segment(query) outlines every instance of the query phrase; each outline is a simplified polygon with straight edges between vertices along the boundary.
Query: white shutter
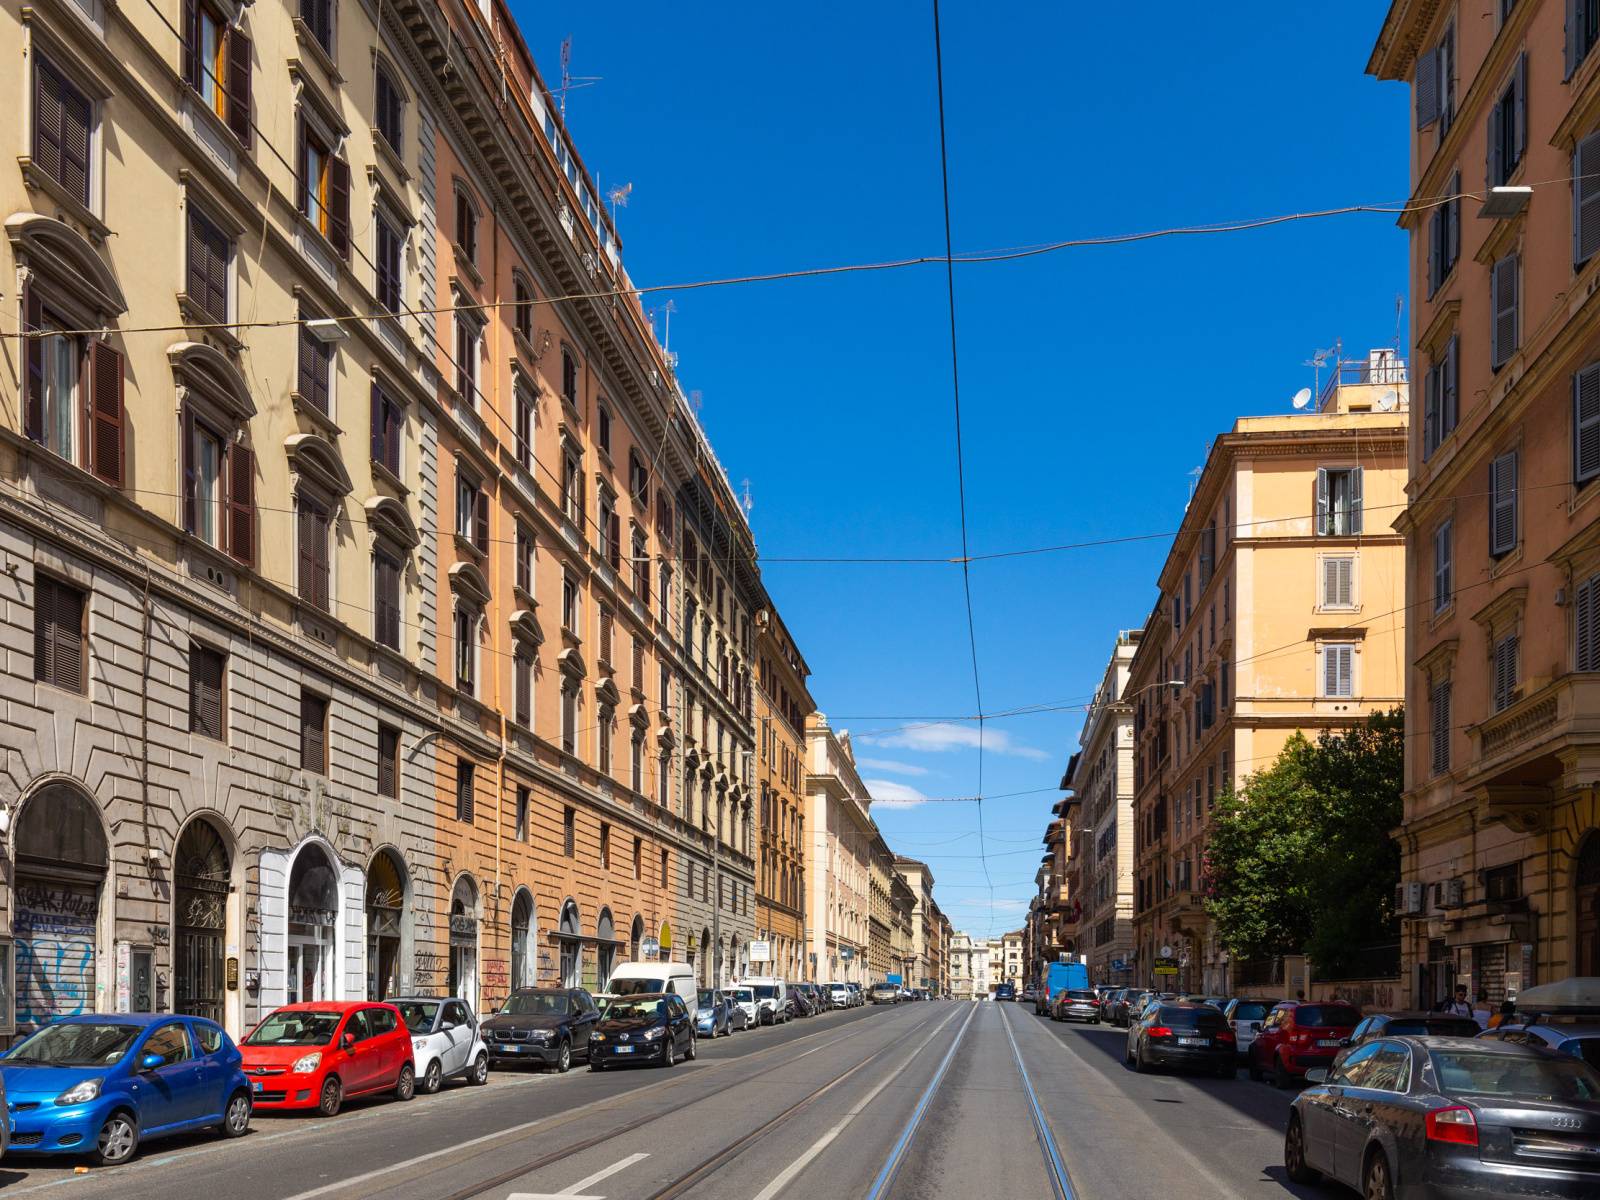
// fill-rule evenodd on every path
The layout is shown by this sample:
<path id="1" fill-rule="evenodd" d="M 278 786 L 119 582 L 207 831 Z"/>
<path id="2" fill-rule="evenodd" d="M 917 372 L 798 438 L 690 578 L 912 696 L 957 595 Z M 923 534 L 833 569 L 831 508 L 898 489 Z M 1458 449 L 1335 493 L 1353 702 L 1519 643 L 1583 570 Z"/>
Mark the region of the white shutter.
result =
<path id="1" fill-rule="evenodd" d="M 1323 583 L 1322 606 L 1328 608 L 1350 607 L 1353 603 L 1353 559 L 1348 557 L 1328 557 L 1323 559 Z"/>
<path id="2" fill-rule="evenodd" d="M 1345 698 L 1353 695 L 1353 646 L 1348 644 L 1330 644 L 1323 647 L 1324 696 L 1334 698 Z"/>

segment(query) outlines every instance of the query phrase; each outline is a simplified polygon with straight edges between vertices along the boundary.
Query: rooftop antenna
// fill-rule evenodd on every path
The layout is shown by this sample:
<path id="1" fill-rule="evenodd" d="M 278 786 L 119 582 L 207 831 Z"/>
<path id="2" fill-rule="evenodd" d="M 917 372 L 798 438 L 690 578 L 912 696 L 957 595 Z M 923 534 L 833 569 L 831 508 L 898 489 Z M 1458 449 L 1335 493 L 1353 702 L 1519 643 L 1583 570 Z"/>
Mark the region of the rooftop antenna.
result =
<path id="1" fill-rule="evenodd" d="M 1314 385 L 1313 394 L 1320 394 L 1321 390 L 1320 379 L 1320 370 L 1327 365 L 1330 359 L 1334 360 L 1336 370 L 1340 344 L 1336 339 L 1335 347 L 1317 350 L 1310 359 L 1303 361 L 1303 365 L 1314 367 Z M 1295 408 L 1302 408 L 1306 405 L 1296 402 Z M 1299 398 L 1298 392 L 1296 398 L 1297 402 Z"/>
<path id="2" fill-rule="evenodd" d="M 594 76 L 574 76 L 570 74 L 572 39 L 570 35 L 563 40 L 560 53 L 561 75 L 561 85 L 557 90 L 560 115 L 565 119 L 566 111 L 566 96 L 568 91 L 592 86 L 601 81 L 602 77 Z"/>
<path id="3" fill-rule="evenodd" d="M 753 501 L 751 496 L 750 481 L 747 477 L 741 481 L 742 493 L 740 500 L 740 504 L 747 518 L 753 508 Z"/>
<path id="4" fill-rule="evenodd" d="M 1403 293 L 1396 292 L 1395 301 L 1395 318 L 1396 322 L 1394 344 L 1397 353 L 1401 345 L 1404 299 Z"/>
<path id="5" fill-rule="evenodd" d="M 1190 479 L 1189 494 L 1190 499 L 1192 500 L 1204 469 L 1203 464 L 1192 469 L 1187 473 Z"/>
<path id="6" fill-rule="evenodd" d="M 612 206 L 612 213 L 613 225 L 616 220 L 616 211 L 618 207 L 627 207 L 633 184 L 629 181 L 628 183 L 614 187 L 608 192 L 608 198 Z"/>
<path id="7" fill-rule="evenodd" d="M 664 314 L 664 334 L 662 348 L 664 353 L 670 353 L 670 316 L 676 309 L 675 301 L 669 297 L 661 308 Z"/>
<path id="8" fill-rule="evenodd" d="M 698 420 L 703 406 L 703 399 L 702 392 L 698 389 L 690 391 L 689 398 L 690 404 Z"/>

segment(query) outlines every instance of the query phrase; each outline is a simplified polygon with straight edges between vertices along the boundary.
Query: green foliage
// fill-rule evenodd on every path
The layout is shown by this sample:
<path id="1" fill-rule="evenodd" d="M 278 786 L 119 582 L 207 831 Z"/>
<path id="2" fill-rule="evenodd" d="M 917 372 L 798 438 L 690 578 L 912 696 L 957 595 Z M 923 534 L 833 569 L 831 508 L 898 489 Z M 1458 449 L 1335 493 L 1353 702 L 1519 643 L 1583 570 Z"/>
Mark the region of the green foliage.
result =
<path id="1" fill-rule="evenodd" d="M 1313 745 L 1297 733 L 1270 767 L 1247 778 L 1237 792 L 1218 798 L 1206 861 L 1207 903 L 1221 943 L 1236 960 L 1305 952 L 1325 972 L 1341 971 L 1356 951 L 1396 935 L 1392 892 L 1399 875 L 1400 853 L 1389 832 L 1401 823 L 1404 740 L 1402 712 L 1373 714 L 1364 726 L 1337 733 L 1324 731 Z"/>

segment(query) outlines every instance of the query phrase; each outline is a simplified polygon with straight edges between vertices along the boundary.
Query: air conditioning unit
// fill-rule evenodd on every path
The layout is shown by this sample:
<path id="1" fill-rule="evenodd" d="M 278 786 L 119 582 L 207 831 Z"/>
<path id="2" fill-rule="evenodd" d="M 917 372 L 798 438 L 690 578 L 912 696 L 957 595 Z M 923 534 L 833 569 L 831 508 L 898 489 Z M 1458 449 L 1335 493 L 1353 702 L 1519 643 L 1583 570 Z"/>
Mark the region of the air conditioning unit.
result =
<path id="1" fill-rule="evenodd" d="M 1434 883 L 1433 888 L 1433 907 L 1439 909 L 1448 909 L 1461 907 L 1463 903 L 1463 883 L 1458 879 L 1450 879 Z"/>
<path id="2" fill-rule="evenodd" d="M 1425 886 L 1420 881 L 1408 881 L 1396 884 L 1394 905 L 1397 915 L 1410 915 L 1420 913 L 1424 908 Z"/>

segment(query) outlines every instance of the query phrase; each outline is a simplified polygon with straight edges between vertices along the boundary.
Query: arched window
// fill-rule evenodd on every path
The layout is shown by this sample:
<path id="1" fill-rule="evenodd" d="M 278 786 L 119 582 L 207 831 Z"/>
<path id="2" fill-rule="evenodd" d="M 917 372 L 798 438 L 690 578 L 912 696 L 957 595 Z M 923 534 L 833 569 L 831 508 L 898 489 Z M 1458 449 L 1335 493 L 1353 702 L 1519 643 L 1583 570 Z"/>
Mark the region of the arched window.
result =
<path id="1" fill-rule="evenodd" d="M 290 874 L 286 995 L 289 1003 L 332 999 L 335 975 L 335 935 L 340 909 L 338 874 L 334 863 L 321 845 L 313 842 L 304 846 L 296 856 Z"/>
<path id="2" fill-rule="evenodd" d="M 559 925 L 558 939 L 560 947 L 561 979 L 562 987 L 582 987 L 582 955 L 580 911 L 575 901 L 568 899 L 562 909 Z"/>
<path id="3" fill-rule="evenodd" d="M 100 816 L 92 800 L 77 787 L 53 783 L 41 789 L 22 808 L 15 831 L 16 865 L 15 913 L 16 1023 L 22 1029 L 95 1008 L 94 967 L 98 946 L 98 920 L 101 887 L 108 868 L 107 843 Z"/>
<path id="4" fill-rule="evenodd" d="M 478 935 L 478 891 L 472 877 L 464 875 L 457 880 L 452 893 L 450 916 L 450 963 L 448 983 L 449 994 L 465 999 L 476 1008 L 478 1007 L 477 945 Z"/>
<path id="5" fill-rule="evenodd" d="M 534 947 L 535 906 L 531 895 L 526 888 L 518 890 L 513 904 L 511 916 L 511 988 L 530 987 L 535 983 L 536 957 Z"/>
<path id="6" fill-rule="evenodd" d="M 597 920 L 596 934 L 597 944 L 597 988 L 601 991 L 607 990 L 608 983 L 615 966 L 616 946 L 613 919 L 609 909 L 602 909 Z"/>
<path id="7" fill-rule="evenodd" d="M 407 894 L 405 868 L 393 850 L 384 847 L 375 854 L 368 868 L 365 900 L 367 919 L 367 993 L 368 999 L 383 1000 L 399 991 L 401 951 Z"/>

